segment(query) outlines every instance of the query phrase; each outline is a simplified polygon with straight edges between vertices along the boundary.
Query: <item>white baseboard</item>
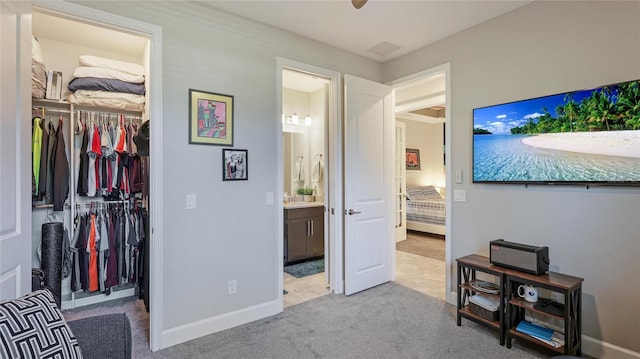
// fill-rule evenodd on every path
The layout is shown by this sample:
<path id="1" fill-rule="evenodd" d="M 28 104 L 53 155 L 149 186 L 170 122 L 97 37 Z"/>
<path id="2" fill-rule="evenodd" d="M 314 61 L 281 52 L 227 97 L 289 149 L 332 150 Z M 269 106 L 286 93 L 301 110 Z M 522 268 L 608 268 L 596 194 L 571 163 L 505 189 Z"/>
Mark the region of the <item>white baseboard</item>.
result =
<path id="1" fill-rule="evenodd" d="M 114 290 L 108 295 L 100 293 L 87 295 L 83 292 L 79 292 L 79 295 L 71 293 L 66 296 L 62 294 L 61 309 L 65 310 L 68 309 L 72 309 L 85 306 L 123 298 L 132 297 L 136 295 L 136 289 L 132 287 L 118 290 Z"/>
<path id="2" fill-rule="evenodd" d="M 640 353 L 629 350 L 585 335 L 583 335 L 582 338 L 583 353 L 596 358 L 603 359 L 640 359 Z"/>
<path id="3" fill-rule="evenodd" d="M 162 331 L 161 338 L 160 349 L 162 349 L 197 338 L 231 328 L 257 320 L 280 313 L 283 305 L 276 300 L 233 312 L 227 313 L 214 317 L 207 318 L 196 322 L 168 329 Z"/>

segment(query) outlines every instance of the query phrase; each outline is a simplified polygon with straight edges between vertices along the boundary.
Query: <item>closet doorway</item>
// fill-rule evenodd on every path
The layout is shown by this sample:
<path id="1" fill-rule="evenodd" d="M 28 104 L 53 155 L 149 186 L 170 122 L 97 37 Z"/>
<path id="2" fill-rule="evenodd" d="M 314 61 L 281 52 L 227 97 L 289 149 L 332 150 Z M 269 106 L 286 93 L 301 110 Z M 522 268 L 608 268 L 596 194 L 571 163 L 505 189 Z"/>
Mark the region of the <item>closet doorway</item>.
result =
<path id="1" fill-rule="evenodd" d="M 81 55 L 88 55 L 141 65 L 145 91 L 140 100 L 144 105 L 142 110 L 123 110 L 109 105 L 60 102 L 54 105 L 66 111 L 65 134 L 68 150 L 70 182 L 68 205 L 63 214 L 65 225 L 73 227 L 73 220 L 82 208 L 91 209 L 118 206 L 123 209 L 131 206 L 142 207 L 146 214 L 145 254 L 139 254 L 144 259 L 145 282 L 130 280 L 127 286 L 118 285 L 114 290 L 88 294 L 82 291 L 72 291 L 69 278 L 62 281 L 62 307 L 68 310 L 77 310 L 90 304 L 94 307 L 111 300 L 119 298 L 137 300 L 144 304 L 137 305 L 139 311 L 149 310 L 149 314 L 139 315 L 147 323 L 140 323 L 138 331 L 149 327 L 150 348 L 155 351 L 161 348 L 160 337 L 162 325 L 159 314 L 162 308 L 161 287 L 162 269 L 157 258 L 161 258 L 162 231 L 160 227 L 162 222 L 161 193 L 161 140 L 161 105 L 162 91 L 161 68 L 155 59 L 162 59 L 161 29 L 157 26 L 64 2 L 43 2 L 33 6 L 32 12 L 33 18 L 32 33 L 37 37 L 42 48 L 44 62 L 48 69 L 63 72 L 63 101 L 69 93 L 67 86 L 71 79 L 78 77 L 75 73 Z M 115 198 L 78 196 L 77 186 L 79 174 L 79 156 L 82 140 L 79 129 L 80 121 L 88 113 L 102 117 L 105 123 L 113 120 L 109 115 L 115 115 L 115 122 L 136 128 L 153 117 L 147 137 L 146 154 L 139 153 L 147 179 L 138 200 L 134 201 L 126 189 L 127 194 Z M 38 227 L 41 215 L 34 209 L 32 228 Z M 54 106 L 46 100 L 33 100 L 35 107 Z M 37 247 L 36 242 L 39 231 L 33 230 L 34 251 Z M 142 262 L 134 267 L 142 269 Z M 132 278 L 138 278 L 136 273 Z"/>
<path id="2" fill-rule="evenodd" d="M 282 240 L 282 255 L 278 260 L 282 265 L 280 271 L 283 308 L 335 291 L 339 270 L 335 261 L 337 249 L 334 240 L 336 231 L 334 199 L 337 193 L 334 181 L 336 171 L 335 167 L 334 150 L 329 146 L 334 137 L 337 116 L 335 100 L 338 75 L 329 71 L 279 58 L 278 70 L 280 82 L 278 90 L 281 118 L 279 139 L 279 192 L 281 199 L 279 209 L 279 236 Z"/>
<path id="3" fill-rule="evenodd" d="M 450 93 L 450 65 L 446 64 L 395 81 L 390 85 L 394 87 L 396 95 L 396 151 L 401 152 L 396 154 L 396 229 L 396 281 L 422 293 L 448 302 L 451 298 L 450 287 L 451 240 L 450 233 L 450 216 L 451 200 L 447 193 L 451 185 L 446 145 L 450 140 L 449 129 L 447 125 Z M 427 206 L 434 211 L 425 214 L 420 203 L 424 196 L 424 201 L 433 201 Z"/>

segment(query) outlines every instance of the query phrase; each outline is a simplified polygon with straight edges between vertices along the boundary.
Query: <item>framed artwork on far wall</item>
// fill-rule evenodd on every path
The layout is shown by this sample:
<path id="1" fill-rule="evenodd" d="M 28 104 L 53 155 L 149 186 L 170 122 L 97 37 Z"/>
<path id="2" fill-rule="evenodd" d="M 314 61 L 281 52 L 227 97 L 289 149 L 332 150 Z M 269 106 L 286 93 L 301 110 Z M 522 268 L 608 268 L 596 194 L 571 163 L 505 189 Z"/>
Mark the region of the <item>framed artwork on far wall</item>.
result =
<path id="1" fill-rule="evenodd" d="M 233 146 L 233 136 L 234 124 L 233 113 L 234 109 L 233 96 L 190 89 L 189 90 L 189 143 L 193 144 Z"/>
<path id="2" fill-rule="evenodd" d="M 419 149 L 411 149 L 407 148 L 406 151 L 406 169 L 409 170 L 419 170 L 421 169 L 420 160 Z"/>
<path id="3" fill-rule="evenodd" d="M 223 168 L 222 172 L 223 176 L 223 181 L 248 180 L 248 151 L 243 149 L 236 149 L 226 148 L 222 150 L 222 158 Z"/>

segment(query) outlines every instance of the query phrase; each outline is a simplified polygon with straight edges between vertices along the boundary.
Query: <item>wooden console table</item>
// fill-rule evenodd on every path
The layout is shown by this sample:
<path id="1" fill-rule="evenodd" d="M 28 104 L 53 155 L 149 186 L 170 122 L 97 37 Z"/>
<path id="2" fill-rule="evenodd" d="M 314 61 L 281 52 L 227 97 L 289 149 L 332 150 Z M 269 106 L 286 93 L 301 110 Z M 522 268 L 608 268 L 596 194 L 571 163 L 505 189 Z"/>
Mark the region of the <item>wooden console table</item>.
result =
<path id="1" fill-rule="evenodd" d="M 581 312 L 582 307 L 581 294 L 582 278 L 575 277 L 554 272 L 548 272 L 542 275 L 535 275 L 490 264 L 489 257 L 472 254 L 457 259 L 457 325 L 461 326 L 461 318 L 465 318 L 499 331 L 501 345 L 507 344 L 510 349 L 512 339 L 524 340 L 553 351 L 565 354 L 581 355 L 582 348 L 581 343 L 582 325 Z M 557 348 L 520 332 L 516 331 L 516 325 L 525 317 L 525 310 L 529 310 L 544 317 L 564 320 L 565 345 Z M 477 292 L 470 284 L 475 279 L 478 271 L 494 277 L 500 291 L 497 295 L 499 299 L 498 320 L 493 321 L 482 317 L 472 312 L 469 307 L 469 297 Z M 562 294 L 564 298 L 564 310 L 562 314 L 553 314 L 534 308 L 534 304 L 525 301 L 516 294 L 517 287 L 523 284 L 530 285 Z"/>

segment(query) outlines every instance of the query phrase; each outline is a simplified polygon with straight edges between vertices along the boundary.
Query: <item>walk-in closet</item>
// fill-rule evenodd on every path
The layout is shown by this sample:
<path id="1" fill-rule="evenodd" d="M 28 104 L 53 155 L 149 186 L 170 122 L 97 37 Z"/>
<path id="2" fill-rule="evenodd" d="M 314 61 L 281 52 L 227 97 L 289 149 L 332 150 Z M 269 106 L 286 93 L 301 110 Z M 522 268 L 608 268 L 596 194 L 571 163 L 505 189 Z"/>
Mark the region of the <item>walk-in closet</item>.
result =
<path id="1" fill-rule="evenodd" d="M 32 124 L 32 220 L 33 268 L 43 277 L 44 284 L 52 290 L 62 309 L 66 310 L 123 298 L 133 298 L 144 301 L 144 306 L 149 312 L 149 190 L 150 186 L 149 127 L 152 122 L 149 113 L 149 73 L 150 51 L 148 38 L 34 8 L 32 22 L 32 111 L 30 120 Z"/>

